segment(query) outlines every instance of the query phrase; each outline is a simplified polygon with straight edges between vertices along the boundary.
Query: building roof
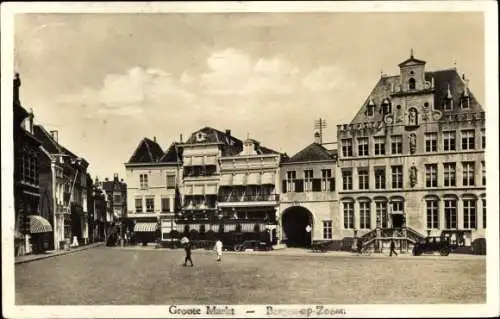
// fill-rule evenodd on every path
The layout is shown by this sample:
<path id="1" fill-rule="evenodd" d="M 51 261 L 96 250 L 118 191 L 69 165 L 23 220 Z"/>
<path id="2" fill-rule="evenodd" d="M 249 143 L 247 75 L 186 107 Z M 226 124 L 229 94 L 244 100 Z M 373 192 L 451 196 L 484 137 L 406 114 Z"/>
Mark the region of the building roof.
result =
<path id="1" fill-rule="evenodd" d="M 330 161 L 334 160 L 333 155 L 323 146 L 317 143 L 313 143 L 308 146 L 294 155 L 290 158 L 285 161 L 285 163 L 303 162 L 322 161 L 326 160 Z"/>
<path id="2" fill-rule="evenodd" d="M 145 137 L 139 144 L 129 160 L 128 163 L 156 163 L 162 158 L 164 154 L 162 149 L 157 142 Z"/>
<path id="3" fill-rule="evenodd" d="M 62 146 L 57 142 L 54 139 L 50 133 L 46 131 L 46 130 L 43 126 L 39 125 L 34 125 L 33 128 L 34 134 L 37 139 L 41 141 L 42 145 L 42 146 L 48 153 L 53 155 L 58 154 L 63 154 L 65 153 Z"/>
<path id="4" fill-rule="evenodd" d="M 245 143 L 249 142 L 253 144 L 255 152 L 259 155 L 276 154 L 280 154 L 280 152 L 278 152 L 269 148 L 267 148 L 261 145 L 259 141 L 256 141 L 258 140 L 248 138 L 243 142 Z"/>
<path id="5" fill-rule="evenodd" d="M 225 132 L 220 131 L 211 127 L 205 127 L 193 133 L 192 133 L 188 140 L 184 143 L 187 144 L 212 143 L 217 143 L 221 144 L 221 148 L 222 156 L 233 156 L 238 154 L 242 151 L 243 147 L 242 141 L 232 136 L 229 131 Z M 200 133 L 205 133 L 204 139 L 201 141 L 196 137 Z"/>
<path id="6" fill-rule="evenodd" d="M 174 142 L 169 146 L 169 147 L 162 157 L 160 158 L 159 162 L 164 163 L 178 163 L 180 158 L 181 149 L 178 148 L 178 143 Z"/>
<path id="7" fill-rule="evenodd" d="M 434 101 L 434 108 L 443 111 L 445 114 L 467 112 L 470 110 L 483 111 L 482 107 L 469 89 L 465 90 L 467 86 L 465 82 L 459 75 L 454 67 L 453 69 L 448 69 L 429 72 L 425 72 L 425 80 L 430 82 L 434 81 L 434 90 L 435 94 Z M 355 124 L 367 122 L 377 122 L 383 120 L 382 103 L 387 98 L 390 102 L 393 87 L 398 84 L 400 80 L 400 75 L 394 76 L 387 76 L 380 78 L 376 85 L 363 104 L 356 115 L 350 123 Z M 469 110 L 464 110 L 459 107 L 461 98 L 466 90 L 469 94 L 470 106 Z M 451 110 L 442 110 L 448 95 L 448 88 L 449 86 L 454 108 Z M 366 106 L 371 102 L 375 104 L 374 116 L 366 116 Z M 392 105 L 394 110 L 395 105 Z"/>

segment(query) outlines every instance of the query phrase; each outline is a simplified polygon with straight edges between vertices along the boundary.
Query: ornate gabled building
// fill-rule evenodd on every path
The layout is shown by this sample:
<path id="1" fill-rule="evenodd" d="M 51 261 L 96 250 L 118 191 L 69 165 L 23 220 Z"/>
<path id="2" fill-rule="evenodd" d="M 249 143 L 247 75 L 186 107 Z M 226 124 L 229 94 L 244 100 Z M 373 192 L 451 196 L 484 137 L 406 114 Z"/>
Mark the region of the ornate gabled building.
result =
<path id="1" fill-rule="evenodd" d="M 140 143 L 127 163 L 125 162 L 127 187 L 127 217 L 134 221 L 134 230 L 137 240 L 145 243 L 155 241 L 160 230 L 159 224 L 161 224 L 161 237 L 167 239 L 169 233 L 174 225 L 174 206 L 180 175 L 180 163 L 177 143 L 172 143 L 165 153 L 155 139 L 144 138 Z"/>
<path id="2" fill-rule="evenodd" d="M 485 144 L 485 113 L 469 87 L 468 79 L 458 74 L 456 68 L 436 71 L 425 70 L 426 62 L 415 58 L 412 53 L 410 58 L 399 64 L 400 74 L 392 76 L 382 76 L 350 124 L 337 125 L 339 144 L 338 174 L 341 226 L 337 237 L 363 237 L 369 242 L 375 242 L 374 238 L 392 237 L 403 238 L 402 242 L 411 243 L 424 235 L 439 235 L 444 229 L 453 233 L 452 240 L 469 247 L 474 240 L 483 240 L 486 223 L 486 177 L 484 156 Z"/>
<path id="3" fill-rule="evenodd" d="M 313 241 L 331 240 L 337 237 L 336 231 L 339 227 L 338 218 L 338 204 L 335 178 L 337 157 L 336 152 L 327 149 L 321 143 L 319 133 L 315 133 L 315 141 L 291 157 L 283 160 L 280 166 L 281 191 L 278 220 L 280 224 L 280 241 L 287 246 L 304 246 L 309 247 Z"/>

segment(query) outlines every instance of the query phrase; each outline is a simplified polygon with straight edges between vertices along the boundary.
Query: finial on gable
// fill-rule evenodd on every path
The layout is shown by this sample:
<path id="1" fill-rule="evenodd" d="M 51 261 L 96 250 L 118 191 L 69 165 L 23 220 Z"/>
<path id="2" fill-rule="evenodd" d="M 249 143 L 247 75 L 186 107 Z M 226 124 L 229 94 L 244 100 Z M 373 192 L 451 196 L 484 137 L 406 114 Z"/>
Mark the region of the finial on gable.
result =
<path id="1" fill-rule="evenodd" d="M 414 51 L 412 47 L 410 53 L 410 58 L 412 58 L 413 60 L 414 56 Z"/>
<path id="2" fill-rule="evenodd" d="M 450 90 L 450 86 L 448 83 L 447 93 L 447 97 L 448 99 L 452 99 L 451 88 Z"/>

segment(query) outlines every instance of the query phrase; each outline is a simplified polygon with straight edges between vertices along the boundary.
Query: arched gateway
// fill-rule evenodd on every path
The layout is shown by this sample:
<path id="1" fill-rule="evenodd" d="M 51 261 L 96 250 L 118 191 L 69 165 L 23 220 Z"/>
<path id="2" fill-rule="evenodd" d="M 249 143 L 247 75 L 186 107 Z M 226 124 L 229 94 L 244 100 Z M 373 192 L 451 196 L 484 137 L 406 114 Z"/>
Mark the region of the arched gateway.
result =
<path id="1" fill-rule="evenodd" d="M 313 216 L 311 212 L 307 209 L 303 207 L 299 206 L 294 206 L 286 209 L 283 213 L 281 218 L 282 220 L 283 237 L 284 241 L 288 247 L 310 247 L 311 243 L 313 223 Z M 311 232 L 306 230 L 307 226 L 311 226 Z"/>

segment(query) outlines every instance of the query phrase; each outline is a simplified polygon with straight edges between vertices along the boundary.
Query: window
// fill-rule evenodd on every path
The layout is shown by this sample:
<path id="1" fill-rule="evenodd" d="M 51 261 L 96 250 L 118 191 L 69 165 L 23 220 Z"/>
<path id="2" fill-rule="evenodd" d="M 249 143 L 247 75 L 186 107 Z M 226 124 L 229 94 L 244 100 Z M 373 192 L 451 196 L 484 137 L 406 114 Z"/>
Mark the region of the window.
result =
<path id="1" fill-rule="evenodd" d="M 304 190 L 305 192 L 312 191 L 312 190 L 313 170 L 304 170 Z"/>
<path id="2" fill-rule="evenodd" d="M 343 185 L 343 189 L 346 190 L 352 190 L 353 186 L 352 175 L 352 171 L 350 170 L 343 170 L 342 173 Z"/>
<path id="3" fill-rule="evenodd" d="M 323 223 L 323 239 L 332 239 L 332 221 L 330 220 L 324 220 Z"/>
<path id="4" fill-rule="evenodd" d="M 386 188 L 385 181 L 385 168 L 376 168 L 375 171 L 375 188 L 378 189 L 384 189 Z"/>
<path id="5" fill-rule="evenodd" d="M 295 186 L 296 172 L 294 171 L 287 171 L 287 184 L 286 182 L 287 187 L 287 191 L 292 192 L 296 191 L 295 190 Z"/>
<path id="6" fill-rule="evenodd" d="M 332 175 L 331 169 L 322 169 L 322 176 L 321 183 L 322 191 L 334 191 L 335 189 L 335 182 L 334 178 L 331 177 Z"/>
<path id="7" fill-rule="evenodd" d="M 445 131 L 447 132 L 443 132 L 443 147 L 444 151 L 455 151 L 456 149 L 456 132 L 454 131 Z"/>
<path id="8" fill-rule="evenodd" d="M 464 218 L 463 222 L 464 228 L 469 229 L 473 229 L 477 227 L 476 222 L 476 201 L 473 199 L 465 199 L 463 202 L 463 218 Z"/>
<path id="9" fill-rule="evenodd" d="M 367 116 L 371 116 L 370 117 L 374 116 L 374 113 L 375 105 L 374 105 L 370 103 L 366 106 L 367 110 L 366 112 Z"/>
<path id="10" fill-rule="evenodd" d="M 439 227 L 439 212 L 438 208 L 439 204 L 439 201 L 435 200 L 427 200 L 426 203 L 427 223 L 427 228 L 430 229 L 438 229 Z"/>
<path id="11" fill-rule="evenodd" d="M 170 212 L 170 199 L 168 198 L 162 198 L 161 201 L 161 208 L 162 212 Z"/>
<path id="12" fill-rule="evenodd" d="M 360 190 L 369 189 L 369 172 L 367 168 L 358 168 L 358 174 L 359 188 Z"/>
<path id="13" fill-rule="evenodd" d="M 388 219 L 387 214 L 387 202 L 385 201 L 377 201 L 376 204 L 377 227 L 386 228 L 388 227 L 388 222 L 387 224 Z"/>
<path id="14" fill-rule="evenodd" d="M 462 96 L 460 103 L 461 101 L 461 107 L 464 109 L 468 109 L 470 105 L 470 101 L 469 96 Z"/>
<path id="15" fill-rule="evenodd" d="M 482 206 L 483 222 L 483 228 L 486 228 L 487 212 L 486 198 L 485 200 L 483 197 L 482 202 Z"/>
<path id="16" fill-rule="evenodd" d="M 169 175 L 171 174 L 167 175 L 166 180 L 167 189 L 175 189 L 176 185 L 176 176 L 174 175 Z"/>
<path id="17" fill-rule="evenodd" d="M 437 164 L 427 164 L 426 166 L 425 164 L 426 183 L 426 187 L 436 187 L 438 186 L 437 177 Z"/>
<path id="18" fill-rule="evenodd" d="M 366 201 L 359 202 L 360 206 L 360 229 L 369 229 L 371 224 L 370 215 L 370 202 Z"/>
<path id="19" fill-rule="evenodd" d="M 457 227 L 457 203 L 455 199 L 446 199 L 448 200 L 444 200 L 445 226 L 446 229 L 456 229 Z"/>
<path id="20" fill-rule="evenodd" d="M 148 189 L 148 175 L 146 174 L 140 174 L 140 189 L 144 190 L 147 189 Z"/>
<path id="21" fill-rule="evenodd" d="M 386 114 L 390 114 L 392 112 L 391 105 L 388 100 L 384 100 L 381 106 L 382 106 L 382 108 L 384 115 Z"/>
<path id="22" fill-rule="evenodd" d="M 392 166 L 392 188 L 403 188 L 403 170 L 402 166 Z"/>
<path id="23" fill-rule="evenodd" d="M 463 165 L 463 186 L 474 186 L 475 184 L 474 162 L 464 162 Z"/>
<path id="24" fill-rule="evenodd" d="M 391 153 L 394 154 L 402 154 L 402 136 L 400 135 L 395 135 L 391 137 Z"/>
<path id="25" fill-rule="evenodd" d="M 486 147 L 486 137 L 485 130 L 481 130 L 481 144 L 483 149 L 487 148 Z"/>
<path id="26" fill-rule="evenodd" d="M 404 211 L 404 202 L 400 200 L 396 200 L 392 202 L 392 212 L 395 213 L 403 213 Z"/>
<path id="27" fill-rule="evenodd" d="M 425 133 L 425 148 L 426 152 L 436 152 L 437 150 L 437 133 Z"/>
<path id="28" fill-rule="evenodd" d="M 471 150 L 475 149 L 475 134 L 474 130 L 465 130 L 463 131 L 462 132 L 462 150 Z"/>
<path id="29" fill-rule="evenodd" d="M 486 176 L 485 161 L 483 161 L 481 162 L 482 168 L 482 184 L 483 186 L 486 185 Z"/>
<path id="30" fill-rule="evenodd" d="M 446 97 L 446 98 L 444 102 L 444 110 L 452 110 L 453 108 L 453 101 L 450 97 Z"/>
<path id="31" fill-rule="evenodd" d="M 368 156 L 369 154 L 369 142 L 367 137 L 361 137 L 363 138 L 358 138 L 358 156 Z"/>
<path id="32" fill-rule="evenodd" d="M 375 155 L 385 155 L 385 137 L 374 137 Z"/>
<path id="33" fill-rule="evenodd" d="M 414 78 L 410 78 L 409 81 L 409 89 L 411 90 L 415 90 L 416 86 L 416 82 Z"/>
<path id="34" fill-rule="evenodd" d="M 351 157 L 353 156 L 352 139 L 342 139 L 342 155 L 345 157 Z"/>
<path id="35" fill-rule="evenodd" d="M 154 198 L 146 198 L 146 212 L 154 212 Z"/>
<path id="36" fill-rule="evenodd" d="M 135 209 L 136 213 L 142 213 L 143 211 L 143 207 L 142 198 L 136 198 L 135 201 Z"/>
<path id="37" fill-rule="evenodd" d="M 443 164 L 444 172 L 444 186 L 450 187 L 455 186 L 456 186 L 456 164 L 454 163 L 445 163 Z"/>
<path id="38" fill-rule="evenodd" d="M 345 202 L 343 203 L 344 221 L 344 228 L 347 229 L 353 229 L 354 227 L 354 203 L 352 202 Z"/>

